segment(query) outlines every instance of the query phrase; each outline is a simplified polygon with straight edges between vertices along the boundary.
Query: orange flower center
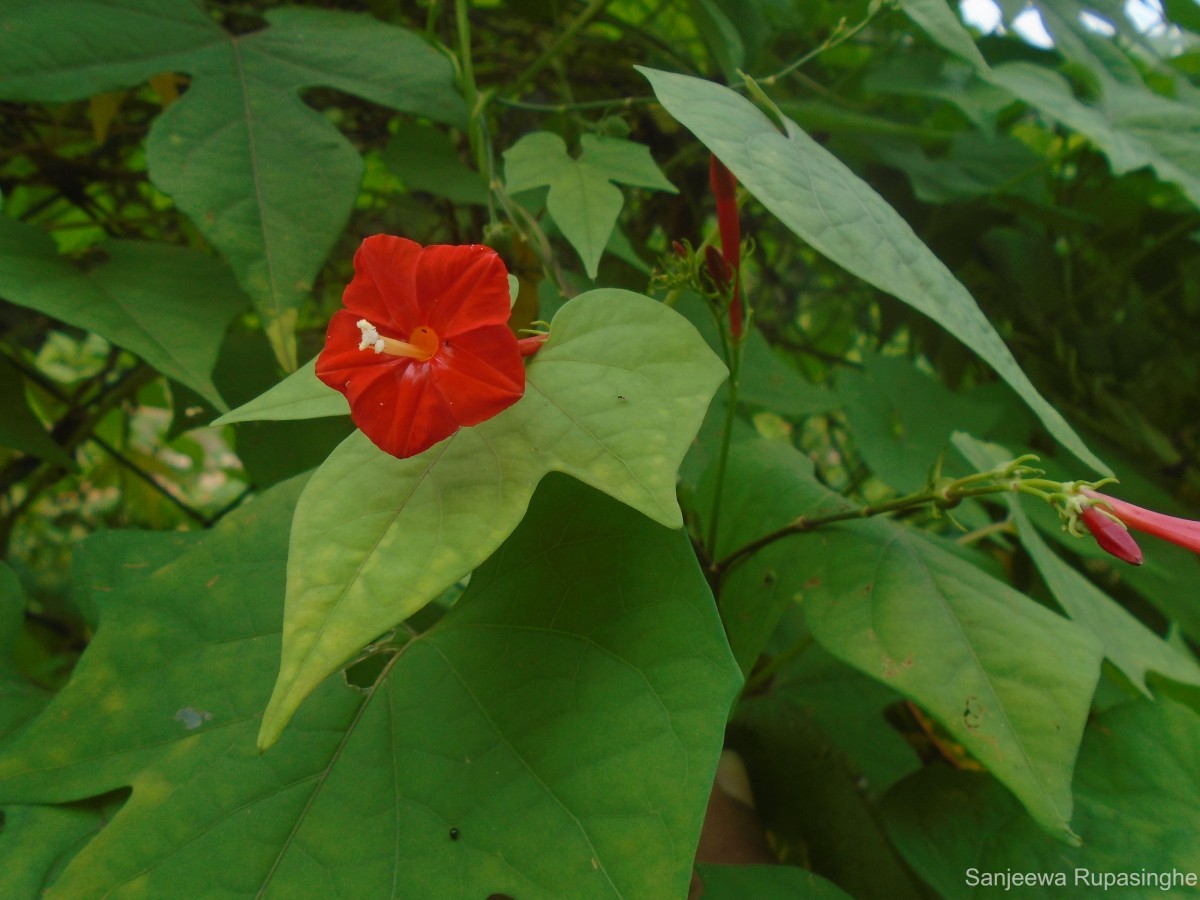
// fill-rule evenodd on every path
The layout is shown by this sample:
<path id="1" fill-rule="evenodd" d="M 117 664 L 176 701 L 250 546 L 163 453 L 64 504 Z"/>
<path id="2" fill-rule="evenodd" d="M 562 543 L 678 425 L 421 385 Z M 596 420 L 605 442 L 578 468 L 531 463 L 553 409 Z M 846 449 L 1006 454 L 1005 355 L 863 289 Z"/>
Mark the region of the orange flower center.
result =
<path id="1" fill-rule="evenodd" d="M 421 326 L 413 330 L 407 342 L 381 336 L 374 325 L 362 318 L 356 323 L 363 335 L 359 345 L 360 350 L 373 349 L 376 354 L 383 353 L 394 356 L 411 358 L 420 361 L 426 361 L 436 354 L 440 344 L 437 334 L 428 326 Z"/>

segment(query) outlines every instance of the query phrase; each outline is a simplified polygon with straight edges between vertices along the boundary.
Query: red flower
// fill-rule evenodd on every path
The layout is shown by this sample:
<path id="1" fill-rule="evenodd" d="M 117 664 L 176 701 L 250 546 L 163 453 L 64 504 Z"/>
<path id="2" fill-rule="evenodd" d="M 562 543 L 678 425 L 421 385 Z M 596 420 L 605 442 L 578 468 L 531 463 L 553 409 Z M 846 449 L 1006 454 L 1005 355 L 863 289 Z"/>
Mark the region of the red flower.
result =
<path id="1" fill-rule="evenodd" d="M 1200 521 L 1179 518 L 1151 511 L 1118 499 L 1085 488 L 1083 492 L 1086 496 L 1109 505 L 1112 512 L 1128 527 L 1169 541 L 1197 553 L 1200 553 Z"/>
<path id="2" fill-rule="evenodd" d="M 735 339 L 741 337 L 743 330 L 743 310 L 740 295 L 740 254 L 741 246 L 740 225 L 736 195 L 736 181 L 730 170 L 713 154 L 710 163 L 710 185 L 716 200 L 722 255 L 733 275 L 733 293 L 730 309 L 730 332 Z"/>
<path id="3" fill-rule="evenodd" d="M 403 459 L 420 453 L 465 426 L 477 425 L 512 405 L 524 394 L 525 374 L 517 339 L 506 325 L 511 310 L 506 267 L 494 251 L 481 245 L 423 247 L 408 239 L 376 234 L 364 240 L 354 258 L 355 275 L 343 293 L 344 308 L 333 314 L 315 374 L 326 384 L 346 394 L 354 422 L 381 450 Z"/>
<path id="4" fill-rule="evenodd" d="M 1143 555 L 1135 540 L 1124 525 L 1112 518 L 1096 506 L 1091 506 L 1081 512 L 1080 517 L 1101 548 L 1115 557 L 1134 565 L 1142 565 Z"/>

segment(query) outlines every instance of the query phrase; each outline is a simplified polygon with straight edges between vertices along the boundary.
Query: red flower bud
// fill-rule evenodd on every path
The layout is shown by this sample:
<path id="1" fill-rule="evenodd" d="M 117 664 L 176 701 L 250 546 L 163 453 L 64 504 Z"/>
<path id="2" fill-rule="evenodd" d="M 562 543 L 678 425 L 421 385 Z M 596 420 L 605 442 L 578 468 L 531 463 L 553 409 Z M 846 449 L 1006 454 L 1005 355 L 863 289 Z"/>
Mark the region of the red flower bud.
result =
<path id="1" fill-rule="evenodd" d="M 1101 548 L 1110 554 L 1128 563 L 1140 566 L 1143 562 L 1143 554 L 1133 537 L 1121 522 L 1115 520 L 1094 505 L 1082 511 L 1081 519 Z"/>
<path id="2" fill-rule="evenodd" d="M 681 259 L 687 259 L 687 253 L 686 249 L 681 242 L 677 240 L 672 240 L 672 249 L 675 255 Z"/>
<path id="3" fill-rule="evenodd" d="M 1108 505 L 1114 515 L 1130 528 L 1144 532 L 1176 544 L 1200 554 L 1200 521 L 1170 516 L 1152 511 L 1086 488 L 1081 492 L 1087 496 Z"/>
<path id="4" fill-rule="evenodd" d="M 743 312 L 740 294 L 740 251 L 741 247 L 740 226 L 736 196 L 736 181 L 730 170 L 713 154 L 710 163 L 710 183 L 716 202 L 722 253 L 724 260 L 733 274 L 733 296 L 730 308 L 730 332 L 734 338 L 740 338 L 743 330 Z"/>
<path id="5" fill-rule="evenodd" d="M 728 264 L 717 249 L 711 245 L 705 247 L 705 257 L 706 267 L 715 284 L 719 289 L 724 290 L 732 280 L 732 272 Z"/>
<path id="6" fill-rule="evenodd" d="M 518 340 L 518 348 L 522 357 L 530 357 L 537 353 L 541 348 L 550 335 L 547 334 L 538 334 Z"/>

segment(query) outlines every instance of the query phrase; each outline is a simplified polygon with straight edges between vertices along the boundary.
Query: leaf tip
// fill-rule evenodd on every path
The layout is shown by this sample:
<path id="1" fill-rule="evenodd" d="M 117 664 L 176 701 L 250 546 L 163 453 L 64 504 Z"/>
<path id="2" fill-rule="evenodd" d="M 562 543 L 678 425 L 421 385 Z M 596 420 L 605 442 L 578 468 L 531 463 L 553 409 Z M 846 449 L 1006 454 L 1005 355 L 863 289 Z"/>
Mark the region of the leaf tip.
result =
<path id="1" fill-rule="evenodd" d="M 289 721 L 294 710 L 280 710 L 274 696 L 264 713 L 262 723 L 256 741 L 257 752 L 261 755 L 275 745 Z"/>
<path id="2" fill-rule="evenodd" d="M 256 741 L 256 746 L 260 756 L 276 744 L 302 702 L 311 693 L 312 687 L 299 685 L 294 677 L 285 679 L 285 673 L 281 672 L 263 715 L 262 721 Z"/>

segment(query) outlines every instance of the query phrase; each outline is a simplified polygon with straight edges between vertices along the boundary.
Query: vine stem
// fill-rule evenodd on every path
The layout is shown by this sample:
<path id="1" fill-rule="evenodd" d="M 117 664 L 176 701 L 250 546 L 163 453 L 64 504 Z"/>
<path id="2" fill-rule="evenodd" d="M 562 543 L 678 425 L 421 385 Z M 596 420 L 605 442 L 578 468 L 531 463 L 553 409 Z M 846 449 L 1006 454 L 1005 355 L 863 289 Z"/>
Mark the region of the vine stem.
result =
<path id="1" fill-rule="evenodd" d="M 844 19 L 840 21 L 832 34 L 820 45 L 773 74 L 754 80 L 760 84 L 772 86 L 781 79 L 791 74 L 824 52 L 837 46 L 852 38 L 868 26 L 880 11 L 891 6 L 887 3 L 880 3 L 871 7 L 864 19 L 848 29 Z"/>
<path id="2" fill-rule="evenodd" d="M 881 503 L 841 511 L 821 516 L 800 516 L 782 527 L 744 545 L 713 564 L 712 569 L 719 577 L 740 560 L 781 539 L 841 521 L 867 518 L 882 514 L 928 505 L 941 509 L 952 508 L 968 497 L 1016 490 L 1033 493 L 1025 484 L 1018 480 L 975 487 L 965 486 L 958 481 L 940 489 L 929 489 Z M 977 481 L 980 476 L 970 476 L 971 481 Z"/>
<path id="3" fill-rule="evenodd" d="M 711 558 L 716 558 L 716 550 L 722 495 L 734 420 L 737 405 L 741 356 L 741 343 L 727 334 L 724 317 L 718 324 L 718 331 L 729 371 L 727 402 L 715 477 L 714 492 L 707 541 L 708 552 Z"/>
<path id="4" fill-rule="evenodd" d="M 469 111 L 468 138 L 477 169 L 491 183 L 493 170 L 490 146 L 484 123 L 484 116 L 492 95 L 490 91 L 480 92 L 476 83 L 473 65 L 469 12 L 469 0 L 455 0 L 455 22 L 459 48 L 459 67 L 462 89 Z M 494 221 L 495 211 L 490 190 L 488 196 L 489 215 Z"/>
<path id="5" fill-rule="evenodd" d="M 742 697 L 750 696 L 769 684 L 779 670 L 788 663 L 800 657 L 814 643 L 814 639 L 810 632 L 806 634 L 782 652 L 768 661 L 760 668 L 756 668 L 747 680 L 742 691 Z"/>
<path id="6" fill-rule="evenodd" d="M 474 76 L 471 48 L 469 13 L 469 0 L 455 0 L 456 29 L 459 47 L 459 59 L 464 90 L 468 107 L 474 112 L 478 91 Z"/>
<path id="7" fill-rule="evenodd" d="M 554 58 L 566 43 L 567 43 L 603 11 L 609 0 L 591 0 L 587 5 L 517 79 L 506 93 L 517 98 L 533 80 Z"/>
<path id="8" fill-rule="evenodd" d="M 656 98 L 650 97 L 627 96 L 620 98 L 554 104 L 532 102 L 503 97 L 497 97 L 497 102 L 510 107 L 535 112 L 542 112 L 556 114 L 562 114 L 572 111 L 595 109 L 622 108 L 629 109 L 636 105 L 643 105 L 657 102 Z"/>

